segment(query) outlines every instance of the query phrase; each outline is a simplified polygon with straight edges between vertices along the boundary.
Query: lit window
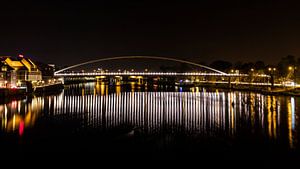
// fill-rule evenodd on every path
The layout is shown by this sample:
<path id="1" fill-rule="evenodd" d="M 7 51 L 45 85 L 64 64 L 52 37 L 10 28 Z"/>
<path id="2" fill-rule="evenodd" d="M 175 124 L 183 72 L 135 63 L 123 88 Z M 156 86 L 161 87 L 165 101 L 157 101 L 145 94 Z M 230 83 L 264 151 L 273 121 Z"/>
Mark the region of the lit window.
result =
<path id="1" fill-rule="evenodd" d="M 2 66 L 1 71 L 7 71 L 7 67 L 6 66 Z"/>

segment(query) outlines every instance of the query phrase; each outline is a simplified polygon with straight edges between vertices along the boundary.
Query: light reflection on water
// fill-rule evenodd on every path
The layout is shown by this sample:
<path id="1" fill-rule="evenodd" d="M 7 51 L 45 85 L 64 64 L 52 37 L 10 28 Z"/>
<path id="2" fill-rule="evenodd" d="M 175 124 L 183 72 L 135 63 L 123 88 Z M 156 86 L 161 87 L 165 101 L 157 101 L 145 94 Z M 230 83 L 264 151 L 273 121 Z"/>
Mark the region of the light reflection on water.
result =
<path id="1" fill-rule="evenodd" d="M 124 125 L 129 125 L 139 129 L 146 134 L 157 134 L 165 132 L 172 133 L 182 132 L 192 135 L 215 135 L 222 134 L 227 136 L 234 137 L 240 133 L 238 132 L 260 133 L 272 140 L 281 140 L 288 143 L 289 148 L 296 148 L 298 143 L 297 139 L 299 131 L 299 113 L 297 109 L 298 98 L 285 96 L 268 96 L 256 93 L 244 92 L 226 92 L 219 90 L 208 91 L 208 90 L 196 87 L 187 92 L 181 92 L 182 88 L 177 91 L 155 91 L 149 92 L 140 90 L 137 86 L 133 87 L 129 90 L 123 90 L 122 85 L 115 86 L 114 92 L 110 92 L 109 87 L 103 84 L 87 83 L 89 84 L 71 85 L 59 95 L 40 97 L 36 97 L 31 100 L 20 100 L 0 105 L 1 133 L 17 133 L 20 135 L 26 134 L 26 130 L 33 127 L 35 123 L 38 119 L 46 114 L 52 116 L 66 115 L 71 117 L 75 117 L 84 121 L 82 128 L 101 128 L 103 129 L 112 128 Z"/>

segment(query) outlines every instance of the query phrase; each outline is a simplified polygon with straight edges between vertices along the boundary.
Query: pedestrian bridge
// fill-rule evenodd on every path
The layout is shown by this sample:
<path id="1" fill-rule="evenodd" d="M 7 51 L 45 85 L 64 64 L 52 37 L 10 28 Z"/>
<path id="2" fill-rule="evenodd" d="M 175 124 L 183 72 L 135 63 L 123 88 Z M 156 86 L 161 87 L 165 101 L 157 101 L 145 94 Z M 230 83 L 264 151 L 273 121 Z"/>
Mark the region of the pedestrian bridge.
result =
<path id="1" fill-rule="evenodd" d="M 85 76 L 83 77 L 90 76 L 213 76 L 232 77 L 246 77 L 249 75 L 245 74 L 228 74 L 212 73 L 194 72 L 179 73 L 175 72 L 80 72 L 76 73 L 72 72 L 68 72 L 66 73 L 56 73 L 55 76 L 62 77 L 80 77 Z M 267 77 L 267 75 L 259 75 L 262 77 Z"/>
<path id="2" fill-rule="evenodd" d="M 140 59 L 144 59 L 161 60 L 170 61 L 175 62 L 182 63 L 195 66 L 199 68 L 208 70 L 208 71 L 220 74 L 226 75 L 227 73 L 221 71 L 207 66 L 189 61 L 178 59 L 166 57 L 150 56 L 116 56 L 118 57 L 113 57 L 97 59 L 73 65 L 67 67 L 62 69 L 55 72 L 55 75 L 57 75 L 65 71 L 78 67 L 82 66 L 96 63 L 101 62 L 115 60 L 123 60 Z"/>
<path id="3" fill-rule="evenodd" d="M 229 74 L 213 68 L 200 64 L 185 60 L 178 59 L 166 57 L 150 56 L 119 56 L 115 57 L 112 57 L 97 59 L 69 66 L 55 72 L 54 75 L 60 77 L 66 77 L 99 76 L 213 76 L 234 77 L 246 77 L 249 75 L 247 74 L 241 74 L 237 73 L 233 74 Z M 193 72 L 138 72 L 71 72 L 67 70 L 69 70 L 78 67 L 91 64 L 105 61 L 116 60 L 129 60 L 132 59 L 142 59 L 163 60 L 170 61 L 192 65 L 202 69 L 206 70 L 205 72 L 201 71 Z M 263 77 L 269 77 L 269 75 L 256 75 L 254 76 Z"/>
<path id="4" fill-rule="evenodd" d="M 79 80 L 84 80 L 89 77 L 93 79 L 100 79 L 104 81 L 108 81 L 117 84 L 117 82 L 124 81 L 138 80 L 138 84 L 142 84 L 146 81 L 158 80 L 164 84 L 167 79 L 168 83 L 174 83 L 177 81 L 181 82 L 185 81 L 195 83 L 193 82 L 206 83 L 213 83 L 215 84 L 220 83 L 246 85 L 255 85 L 255 84 L 260 86 L 265 85 L 270 86 L 270 76 L 265 74 L 252 74 L 228 73 L 200 64 L 184 60 L 177 59 L 173 58 L 153 56 L 120 56 L 116 57 L 113 57 L 97 59 L 73 65 L 57 71 L 53 74 L 57 77 L 63 78 L 68 81 Z M 192 65 L 198 68 L 196 71 L 190 72 L 162 72 L 146 71 L 142 72 L 128 71 L 120 71 L 116 72 L 100 71 L 87 72 L 83 71 L 80 72 L 70 71 L 71 69 L 86 65 L 94 64 L 94 63 L 113 60 L 128 60 L 131 59 L 145 59 L 164 60 L 182 63 Z M 172 77 L 170 78 L 160 78 L 162 77 Z"/>

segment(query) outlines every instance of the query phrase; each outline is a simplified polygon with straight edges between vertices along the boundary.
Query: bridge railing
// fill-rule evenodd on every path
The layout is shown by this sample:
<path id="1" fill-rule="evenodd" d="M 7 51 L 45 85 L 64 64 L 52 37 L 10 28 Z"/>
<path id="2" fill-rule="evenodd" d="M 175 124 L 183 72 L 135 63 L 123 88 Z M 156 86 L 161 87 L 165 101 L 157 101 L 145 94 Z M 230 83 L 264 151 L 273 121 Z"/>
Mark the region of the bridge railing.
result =
<path id="1" fill-rule="evenodd" d="M 213 76 L 232 77 L 246 77 L 250 75 L 246 74 L 226 74 L 214 73 L 194 72 L 186 72 L 182 73 L 174 72 L 76 72 L 72 72 L 68 73 L 55 73 L 54 75 L 59 77 L 82 76 L 157 76 L 155 75 L 162 76 Z M 269 75 L 261 74 L 259 75 L 255 75 L 253 76 L 262 77 L 270 77 Z"/>

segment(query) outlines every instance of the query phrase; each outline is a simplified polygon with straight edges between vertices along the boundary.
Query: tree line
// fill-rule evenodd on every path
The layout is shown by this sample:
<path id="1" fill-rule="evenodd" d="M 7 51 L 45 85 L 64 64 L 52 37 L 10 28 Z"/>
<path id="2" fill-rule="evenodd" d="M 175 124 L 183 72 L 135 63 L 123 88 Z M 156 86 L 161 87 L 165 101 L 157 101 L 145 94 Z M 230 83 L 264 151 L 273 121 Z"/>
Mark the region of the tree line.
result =
<path id="1" fill-rule="evenodd" d="M 296 73 L 299 66 L 300 69 L 300 58 L 296 58 L 296 57 L 292 55 L 287 55 L 289 56 L 283 57 L 281 59 L 277 64 L 273 65 L 267 64 L 263 61 L 249 62 L 244 63 L 239 61 L 235 63 L 232 63 L 228 61 L 220 60 L 213 61 L 212 63 L 207 66 L 209 66 L 218 70 L 230 73 L 233 70 L 238 70 L 240 74 L 241 73 L 249 73 L 253 72 L 269 74 L 271 73 L 276 74 L 281 77 L 285 77 L 289 75 L 291 72 Z"/>

